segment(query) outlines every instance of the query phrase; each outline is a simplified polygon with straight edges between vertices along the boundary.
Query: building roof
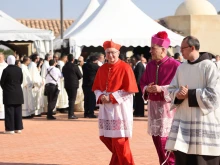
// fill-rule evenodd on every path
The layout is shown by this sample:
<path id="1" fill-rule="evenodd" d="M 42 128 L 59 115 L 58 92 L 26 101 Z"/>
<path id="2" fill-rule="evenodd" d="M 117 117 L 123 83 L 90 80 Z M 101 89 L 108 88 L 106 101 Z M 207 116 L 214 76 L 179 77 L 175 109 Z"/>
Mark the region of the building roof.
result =
<path id="1" fill-rule="evenodd" d="M 30 28 L 34 28 L 43 29 L 51 30 L 55 33 L 54 34 L 56 37 L 59 36 L 60 32 L 60 19 L 17 19 L 17 21 L 21 23 Z M 64 21 L 64 31 L 75 21 L 71 19 L 67 19 L 65 20 Z"/>
<path id="2" fill-rule="evenodd" d="M 167 24 L 163 18 L 156 20 L 155 21 L 157 22 L 161 25 L 165 27 L 170 30 L 171 30 L 176 33 L 184 36 L 184 33 L 180 31 L 174 30 L 176 29 L 171 29 Z"/>
<path id="3" fill-rule="evenodd" d="M 53 31 L 55 36 L 58 37 L 60 34 L 60 19 L 17 19 L 17 21 L 21 23 L 30 28 L 34 28 L 43 29 L 51 30 Z M 160 20 L 154 20 L 163 26 L 175 32 L 175 33 L 183 35 L 183 33 L 169 28 L 163 19 L 158 19 Z M 69 28 L 74 21 L 73 19 L 65 19 L 64 22 L 64 31 Z"/>

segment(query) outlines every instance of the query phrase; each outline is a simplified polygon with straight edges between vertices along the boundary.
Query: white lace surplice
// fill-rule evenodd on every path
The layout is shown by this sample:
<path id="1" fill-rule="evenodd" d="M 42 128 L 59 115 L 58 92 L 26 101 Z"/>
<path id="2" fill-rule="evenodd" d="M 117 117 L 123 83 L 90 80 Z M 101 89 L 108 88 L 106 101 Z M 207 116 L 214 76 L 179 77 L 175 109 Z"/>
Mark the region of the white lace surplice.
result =
<path id="1" fill-rule="evenodd" d="M 170 110 L 170 103 L 168 103 L 165 101 L 148 101 L 148 131 L 149 135 L 153 136 L 157 136 L 166 137 L 168 136 L 171 128 L 171 126 L 175 112 L 175 110 L 171 111 Z"/>
<path id="2" fill-rule="evenodd" d="M 148 134 L 152 136 L 168 137 L 171 127 L 173 119 L 176 109 L 172 109 L 174 110 L 170 111 L 171 102 L 170 104 L 171 99 L 169 95 L 168 89 L 168 85 L 164 85 L 166 86 L 160 86 L 162 91 L 163 91 L 165 101 L 156 101 L 148 100 Z M 145 92 L 147 85 L 144 89 Z"/>
<path id="3" fill-rule="evenodd" d="M 121 137 L 130 137 L 132 136 L 133 118 L 133 94 L 119 90 L 120 91 L 113 92 L 112 94 L 118 103 L 116 104 L 109 103 L 107 104 L 99 104 L 99 134 L 100 136 L 116 138 Z M 101 92 L 100 90 L 96 90 L 95 92 L 96 98 L 97 101 L 99 97 L 99 96 L 103 94 L 109 95 L 108 94 L 110 93 Z"/>

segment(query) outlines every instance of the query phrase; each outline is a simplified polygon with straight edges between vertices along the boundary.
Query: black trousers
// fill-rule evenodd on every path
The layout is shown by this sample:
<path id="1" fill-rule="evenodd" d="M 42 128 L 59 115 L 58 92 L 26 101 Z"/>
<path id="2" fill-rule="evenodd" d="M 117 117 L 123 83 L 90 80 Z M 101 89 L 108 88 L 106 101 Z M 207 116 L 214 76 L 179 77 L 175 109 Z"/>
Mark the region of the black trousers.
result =
<path id="1" fill-rule="evenodd" d="M 53 114 L 53 109 L 55 108 L 57 101 L 59 92 L 57 92 L 57 86 L 53 84 L 49 84 L 48 86 L 48 83 L 45 87 L 47 91 L 48 107 L 47 117 L 51 117 Z"/>
<path id="2" fill-rule="evenodd" d="M 21 104 L 17 104 L 13 105 L 12 104 L 10 105 L 4 105 L 5 107 L 5 130 L 8 131 L 21 130 L 23 129 L 22 114 L 22 108 Z"/>
<path id="3" fill-rule="evenodd" d="M 212 156 L 198 155 L 188 154 L 178 151 L 174 151 L 175 159 L 175 165 L 220 165 L 220 156 Z"/>
<path id="4" fill-rule="evenodd" d="M 142 97 L 142 92 L 140 88 L 141 87 L 137 87 L 139 88 L 139 92 L 137 93 L 135 93 L 134 100 L 134 113 L 132 113 L 136 116 L 144 116 L 144 111 L 145 113 L 144 108 L 144 101 Z"/>
<path id="5" fill-rule="evenodd" d="M 78 89 L 76 86 L 75 88 L 71 88 L 71 89 L 66 88 L 66 90 L 68 97 L 69 104 L 68 113 L 68 117 L 70 117 L 74 115 L 74 106 L 76 99 L 77 93 L 77 89 Z"/>
<path id="6" fill-rule="evenodd" d="M 94 110 L 96 106 L 96 98 L 94 92 L 92 91 L 92 87 L 83 87 L 84 99 L 84 115 L 94 115 Z"/>

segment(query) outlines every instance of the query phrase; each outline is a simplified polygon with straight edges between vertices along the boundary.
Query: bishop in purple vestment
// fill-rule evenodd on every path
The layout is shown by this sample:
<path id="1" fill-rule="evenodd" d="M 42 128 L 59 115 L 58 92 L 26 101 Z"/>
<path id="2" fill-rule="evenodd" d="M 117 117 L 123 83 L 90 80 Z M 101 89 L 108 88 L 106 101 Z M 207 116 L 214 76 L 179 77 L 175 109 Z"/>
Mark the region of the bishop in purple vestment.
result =
<path id="1" fill-rule="evenodd" d="M 165 146 L 168 134 L 169 134 L 175 110 L 170 111 L 170 103 L 171 99 L 168 92 L 167 88 L 171 82 L 176 72 L 177 68 L 180 64 L 179 62 L 167 56 L 167 50 L 170 45 L 170 41 L 166 32 L 159 32 L 151 37 L 152 39 L 150 52 L 152 56 L 152 61 L 146 66 L 146 70 L 142 76 L 140 83 L 141 88 L 143 92 L 143 96 L 146 101 L 148 98 L 148 131 L 149 135 L 151 135 L 157 151 L 160 163 L 161 164 L 166 161 L 165 165 L 174 165 L 175 163 L 174 157 L 173 153 L 166 155 Z"/>

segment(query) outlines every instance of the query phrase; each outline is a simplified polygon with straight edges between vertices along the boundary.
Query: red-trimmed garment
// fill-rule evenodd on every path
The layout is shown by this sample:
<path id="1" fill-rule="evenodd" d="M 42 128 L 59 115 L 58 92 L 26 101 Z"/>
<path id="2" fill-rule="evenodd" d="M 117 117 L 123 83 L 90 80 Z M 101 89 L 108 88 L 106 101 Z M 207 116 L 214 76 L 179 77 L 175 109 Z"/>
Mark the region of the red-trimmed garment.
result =
<path id="1" fill-rule="evenodd" d="M 99 69 L 95 78 L 92 90 L 94 91 L 97 90 L 104 91 L 112 93 L 116 91 L 121 90 L 132 93 L 138 92 L 138 90 L 134 74 L 132 68 L 126 63 L 124 61 L 118 60 L 115 64 L 111 64 L 107 63 L 101 66 Z"/>
<path id="2" fill-rule="evenodd" d="M 94 83 L 92 88 L 96 95 L 97 104 L 99 104 L 99 132 L 100 138 L 105 145 L 109 148 L 112 153 L 112 159 L 110 165 L 133 165 L 134 163 L 130 149 L 129 144 L 129 140 L 128 138 L 132 136 L 133 118 L 133 94 L 138 91 L 138 90 L 134 74 L 132 68 L 126 63 L 120 60 L 119 60 L 114 64 L 105 64 L 101 67 L 99 69 L 95 78 Z M 100 96 L 105 95 L 109 97 L 112 102 L 104 104 L 100 101 Z"/>
<path id="3" fill-rule="evenodd" d="M 170 103 L 171 99 L 169 93 L 167 89 L 175 74 L 177 69 L 180 64 L 179 62 L 167 56 L 161 60 L 157 62 L 155 60 L 150 62 L 147 66 L 145 71 L 141 78 L 140 85 L 142 89 L 144 96 L 145 101 L 148 99 L 148 134 L 152 136 L 158 155 L 161 165 L 167 158 L 166 165 L 174 165 L 174 159 L 172 154 L 168 157 L 164 154 L 166 153 L 165 146 L 166 140 L 171 128 L 172 123 L 174 114 L 176 110 L 170 111 Z M 152 82 L 160 86 L 162 91 L 161 93 L 147 93 L 146 90 L 147 86 Z"/>

